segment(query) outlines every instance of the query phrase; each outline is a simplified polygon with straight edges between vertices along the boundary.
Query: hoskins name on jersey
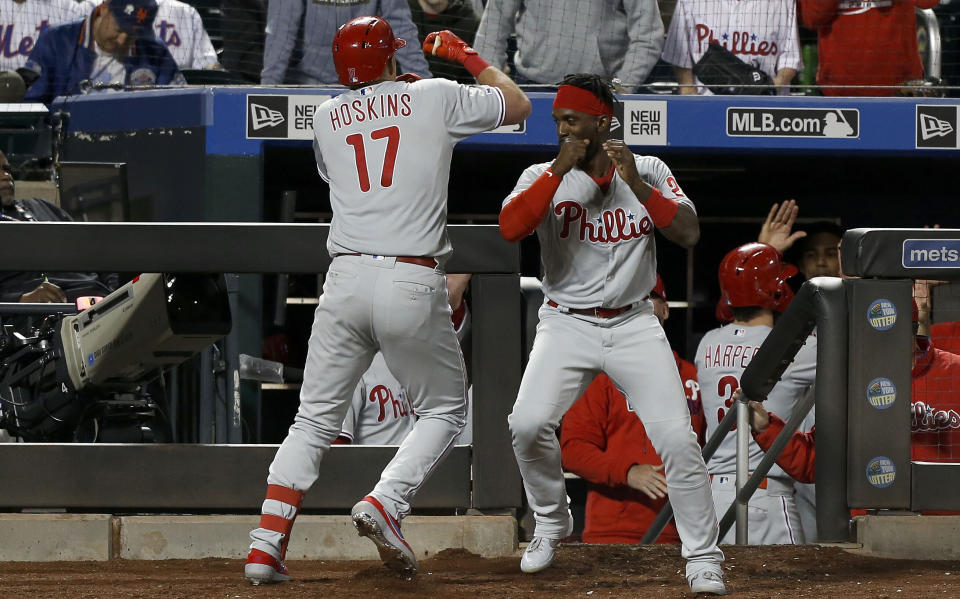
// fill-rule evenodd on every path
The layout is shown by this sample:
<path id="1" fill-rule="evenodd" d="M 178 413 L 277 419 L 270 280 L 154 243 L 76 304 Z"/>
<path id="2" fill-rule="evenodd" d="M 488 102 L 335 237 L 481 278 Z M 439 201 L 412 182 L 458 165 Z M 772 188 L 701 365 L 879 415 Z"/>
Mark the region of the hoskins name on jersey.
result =
<path id="1" fill-rule="evenodd" d="M 355 99 L 347 103 L 343 103 L 330 112 L 331 129 L 336 132 L 339 128 L 351 125 L 355 121 L 359 123 L 393 117 L 408 117 L 412 114 L 411 103 L 411 96 L 407 93 L 390 93 Z"/>
<path id="2" fill-rule="evenodd" d="M 707 368 L 746 368 L 753 356 L 759 351 L 760 347 L 758 346 L 723 344 L 716 344 L 705 347 L 704 366 Z"/>
<path id="3" fill-rule="evenodd" d="M 562 201 L 557 204 L 554 210 L 555 214 L 562 218 L 561 238 L 568 238 L 571 233 L 571 225 L 578 225 L 579 240 L 597 243 L 611 243 L 638 238 L 653 233 L 653 224 L 646 215 L 638 220 L 633 212 L 628 213 L 622 208 L 604 211 L 594 219 L 589 218 L 588 212 L 580 203 L 573 201 Z"/>

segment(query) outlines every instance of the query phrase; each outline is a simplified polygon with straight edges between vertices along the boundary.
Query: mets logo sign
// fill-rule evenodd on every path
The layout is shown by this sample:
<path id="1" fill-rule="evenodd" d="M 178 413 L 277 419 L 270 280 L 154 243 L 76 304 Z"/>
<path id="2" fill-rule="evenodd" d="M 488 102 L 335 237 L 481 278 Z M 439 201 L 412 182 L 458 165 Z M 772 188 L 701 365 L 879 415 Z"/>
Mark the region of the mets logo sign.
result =
<path id="1" fill-rule="evenodd" d="M 871 381 L 868 385 L 866 393 L 866 397 L 871 406 L 881 410 L 886 409 L 893 405 L 896 399 L 896 388 L 893 382 L 889 379 L 883 377 L 879 377 Z"/>
<path id="2" fill-rule="evenodd" d="M 879 331 L 886 331 L 893 327 L 897 318 L 897 311 L 894 305 L 890 300 L 884 299 L 878 299 L 869 305 L 867 315 L 868 321 L 873 328 Z"/>
<path id="3" fill-rule="evenodd" d="M 866 476 L 871 485 L 877 488 L 885 488 L 891 486 L 895 480 L 896 474 L 896 468 L 892 461 L 888 458 L 883 456 L 878 456 L 869 461 L 866 470 Z"/>

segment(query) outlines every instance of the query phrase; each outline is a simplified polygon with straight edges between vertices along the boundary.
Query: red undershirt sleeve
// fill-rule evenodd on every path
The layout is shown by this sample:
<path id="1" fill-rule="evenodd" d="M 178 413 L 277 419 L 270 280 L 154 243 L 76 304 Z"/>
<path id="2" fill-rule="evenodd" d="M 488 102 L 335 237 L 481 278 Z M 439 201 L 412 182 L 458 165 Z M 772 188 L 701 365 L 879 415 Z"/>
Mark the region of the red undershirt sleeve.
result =
<path id="1" fill-rule="evenodd" d="M 517 242 L 534 232 L 546 215 L 552 200 L 561 182 L 561 178 L 555 175 L 548 169 L 526 189 L 512 199 L 501 211 L 499 217 L 499 225 L 501 234 L 507 241 Z"/>

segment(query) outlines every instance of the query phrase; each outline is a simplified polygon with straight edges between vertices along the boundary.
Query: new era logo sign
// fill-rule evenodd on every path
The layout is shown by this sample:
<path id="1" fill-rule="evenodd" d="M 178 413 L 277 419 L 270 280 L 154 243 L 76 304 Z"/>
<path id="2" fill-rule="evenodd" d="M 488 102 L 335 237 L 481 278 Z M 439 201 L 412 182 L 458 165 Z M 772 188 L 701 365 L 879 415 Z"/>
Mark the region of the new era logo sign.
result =
<path id="1" fill-rule="evenodd" d="M 927 140 L 933 137 L 943 137 L 953 132 L 954 128 L 951 123 L 923 113 L 920 117 L 920 128 L 921 140 Z"/>
<path id="2" fill-rule="evenodd" d="M 916 110 L 916 147 L 921 149 L 925 148 L 936 149 L 958 149 L 957 120 L 958 109 L 957 105 L 917 105 Z"/>
<path id="3" fill-rule="evenodd" d="M 253 130 L 257 131 L 265 127 L 279 125 L 285 121 L 285 117 L 280 111 L 271 109 L 265 106 L 251 103 L 251 118 Z"/>
<path id="4" fill-rule="evenodd" d="M 246 126 L 248 138 L 279 138 L 284 139 L 288 137 L 288 97 L 283 95 L 268 95 L 260 96 L 248 95 L 247 100 L 247 112 Z"/>

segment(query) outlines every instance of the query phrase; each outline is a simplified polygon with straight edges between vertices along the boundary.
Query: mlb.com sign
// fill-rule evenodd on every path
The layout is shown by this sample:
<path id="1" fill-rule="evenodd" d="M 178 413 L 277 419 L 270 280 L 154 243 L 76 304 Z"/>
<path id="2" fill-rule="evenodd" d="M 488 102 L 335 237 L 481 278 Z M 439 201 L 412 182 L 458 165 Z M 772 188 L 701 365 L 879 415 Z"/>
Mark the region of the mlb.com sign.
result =
<path id="1" fill-rule="evenodd" d="M 332 96 L 326 95 L 250 95 L 246 96 L 246 139 L 313 139 L 313 118 L 318 106 Z"/>

